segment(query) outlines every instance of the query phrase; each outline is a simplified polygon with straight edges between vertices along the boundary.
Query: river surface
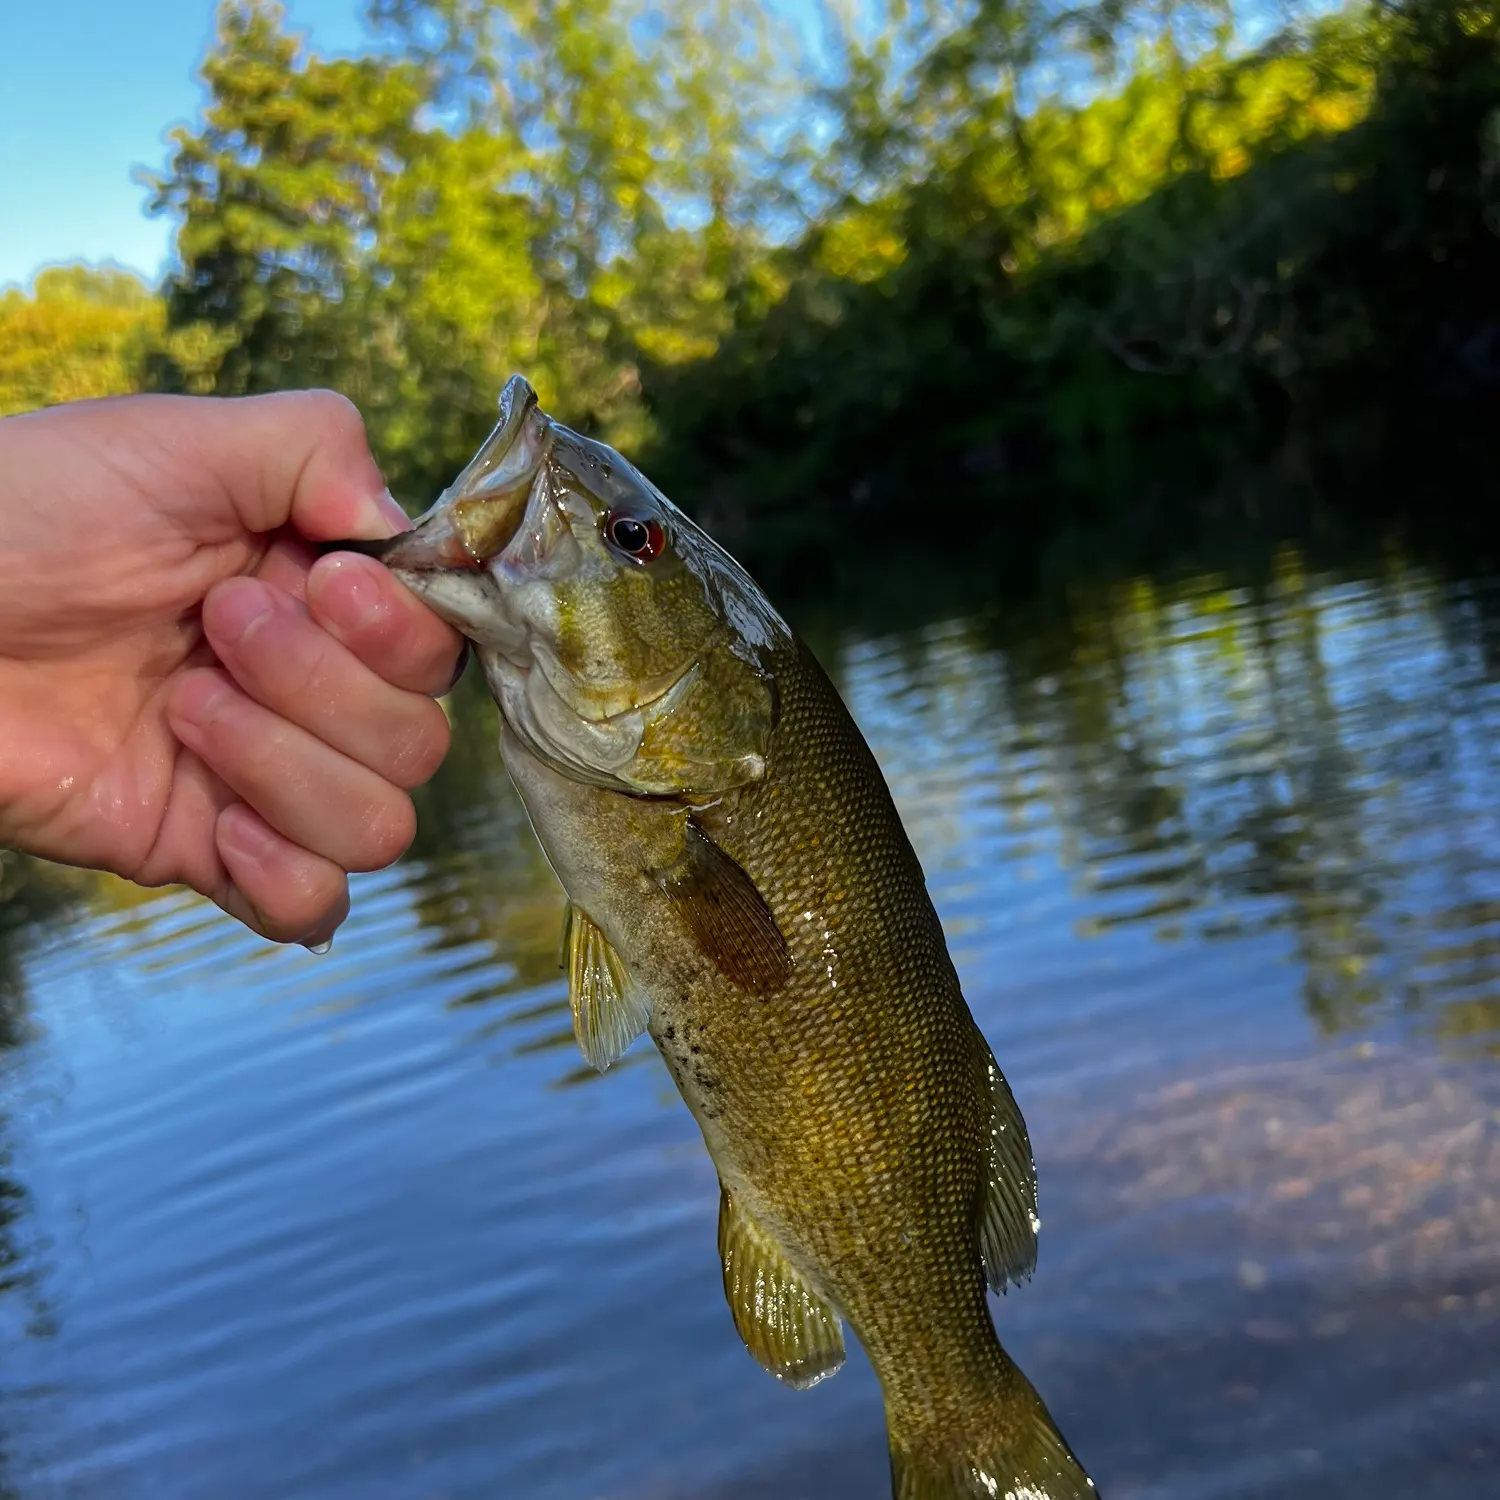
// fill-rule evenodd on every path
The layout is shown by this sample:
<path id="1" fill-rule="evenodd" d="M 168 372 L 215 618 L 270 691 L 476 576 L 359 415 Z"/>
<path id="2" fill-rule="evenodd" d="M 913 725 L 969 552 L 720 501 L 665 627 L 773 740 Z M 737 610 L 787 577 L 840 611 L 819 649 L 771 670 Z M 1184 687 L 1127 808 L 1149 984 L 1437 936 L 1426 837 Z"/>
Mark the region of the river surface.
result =
<path id="1" fill-rule="evenodd" d="M 1254 587 L 1205 578 L 1094 589 L 1021 628 L 979 611 L 888 633 L 820 620 L 810 636 L 876 750 L 925 867 L 972 1008 L 1014 1086 L 1036 1142 L 1044 1228 L 1037 1276 L 995 1304 L 1000 1333 L 1111 1500 L 1500 1496 L 1500 590 L 1394 563 L 1325 575 L 1286 553 Z M 840 1376 L 805 1394 L 781 1389 L 744 1354 L 722 1302 L 715 1251 L 716 1181 L 693 1124 L 645 1040 L 602 1079 L 574 1051 L 556 955 L 562 900 L 493 752 L 493 713 L 468 682 L 455 697 L 456 751 L 423 800 L 420 842 L 398 868 L 356 882 L 354 914 L 327 957 L 262 945 L 198 901 L 2 857 L 0 927 L 0 1492 L 14 1500 L 478 1500 L 853 1500 L 887 1493 L 878 1389 L 857 1350 Z"/>

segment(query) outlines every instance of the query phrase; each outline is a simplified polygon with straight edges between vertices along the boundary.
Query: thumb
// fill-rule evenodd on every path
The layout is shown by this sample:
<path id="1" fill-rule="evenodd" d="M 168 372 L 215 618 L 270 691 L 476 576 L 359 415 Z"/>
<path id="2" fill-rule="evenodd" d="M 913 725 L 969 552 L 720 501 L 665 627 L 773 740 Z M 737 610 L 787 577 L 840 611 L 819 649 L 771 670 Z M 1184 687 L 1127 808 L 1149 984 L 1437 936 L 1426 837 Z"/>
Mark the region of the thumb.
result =
<path id="1" fill-rule="evenodd" d="M 239 522 L 249 532 L 264 533 L 289 525 L 312 542 L 350 539 L 381 540 L 411 525 L 385 485 L 369 447 L 363 420 L 352 402 L 332 391 L 310 390 L 240 398 L 158 397 L 158 401 L 191 404 L 180 429 L 199 463 L 220 482 Z"/>

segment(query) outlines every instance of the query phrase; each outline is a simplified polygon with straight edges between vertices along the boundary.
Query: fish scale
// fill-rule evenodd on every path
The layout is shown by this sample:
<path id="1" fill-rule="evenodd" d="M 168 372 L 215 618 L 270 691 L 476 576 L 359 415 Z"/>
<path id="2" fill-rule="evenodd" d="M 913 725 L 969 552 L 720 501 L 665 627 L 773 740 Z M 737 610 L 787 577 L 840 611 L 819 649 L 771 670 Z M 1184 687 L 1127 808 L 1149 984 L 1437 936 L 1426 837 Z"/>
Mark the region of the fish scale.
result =
<path id="1" fill-rule="evenodd" d="M 995 1378 L 1005 1359 L 991 1330 L 978 1237 L 992 1105 L 988 1080 L 989 1050 L 967 1010 L 921 870 L 873 757 L 832 686 L 804 648 L 795 648 L 774 663 L 782 704 L 767 781 L 745 792 L 735 813 L 705 819 L 705 827 L 756 881 L 793 945 L 798 963 L 785 991 L 762 1003 L 756 1026 L 728 1027 L 713 1049 L 741 1104 L 717 1128 L 729 1143 L 757 1140 L 762 1168 L 750 1186 L 796 1262 L 807 1263 L 860 1334 L 883 1385 L 893 1428 L 942 1426 L 962 1431 L 973 1387 Z M 694 1005 L 710 1028 L 723 989 Z"/>
<path id="2" fill-rule="evenodd" d="M 986 1294 L 1031 1273 L 1038 1222 L 1030 1146 L 1017 1105 L 965 1003 L 921 869 L 877 764 L 831 682 L 739 566 L 617 454 L 550 421 L 519 377 L 505 388 L 497 431 L 418 527 L 380 549 L 390 567 L 473 642 L 502 715 L 501 753 L 570 904 L 566 947 L 576 1034 L 587 1057 L 602 1069 L 647 1029 L 699 1125 L 722 1182 L 718 1245 L 731 1317 L 751 1354 L 780 1379 L 804 1387 L 835 1372 L 844 1359 L 843 1319 L 856 1331 L 883 1386 L 895 1500 L 1080 1500 L 1095 1490 L 1026 1378 L 1000 1347 Z"/>

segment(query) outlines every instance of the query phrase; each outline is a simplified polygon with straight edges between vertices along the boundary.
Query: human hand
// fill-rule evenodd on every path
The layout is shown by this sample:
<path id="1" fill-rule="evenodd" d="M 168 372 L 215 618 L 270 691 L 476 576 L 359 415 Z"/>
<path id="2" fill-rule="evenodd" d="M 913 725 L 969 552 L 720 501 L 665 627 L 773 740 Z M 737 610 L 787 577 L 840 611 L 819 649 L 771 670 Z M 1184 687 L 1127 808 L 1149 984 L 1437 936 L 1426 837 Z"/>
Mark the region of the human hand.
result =
<path id="1" fill-rule="evenodd" d="M 408 524 L 385 490 L 354 407 L 327 391 L 237 399 L 137 396 L 79 403 L 0 420 L 0 841 L 55 860 L 113 871 L 143 885 L 186 883 L 268 938 L 316 945 L 330 937 L 349 910 L 346 872 L 384 867 L 406 850 L 415 829 L 409 790 L 431 776 L 448 748 L 447 719 L 432 698 L 452 684 L 460 639 L 374 560 L 340 551 L 318 559 L 315 541 L 389 536 Z"/>

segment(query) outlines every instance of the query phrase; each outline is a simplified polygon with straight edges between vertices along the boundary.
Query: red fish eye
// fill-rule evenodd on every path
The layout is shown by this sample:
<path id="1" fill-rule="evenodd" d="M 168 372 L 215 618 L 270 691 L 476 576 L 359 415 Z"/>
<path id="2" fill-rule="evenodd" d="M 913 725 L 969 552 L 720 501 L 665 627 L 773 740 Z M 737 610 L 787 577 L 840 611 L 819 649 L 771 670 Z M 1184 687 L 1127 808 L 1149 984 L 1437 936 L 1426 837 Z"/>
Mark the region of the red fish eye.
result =
<path id="1" fill-rule="evenodd" d="M 662 528 L 654 519 L 638 517 L 627 512 L 610 512 L 605 521 L 604 532 L 608 540 L 618 549 L 638 561 L 649 562 L 659 556 L 666 544 Z"/>

